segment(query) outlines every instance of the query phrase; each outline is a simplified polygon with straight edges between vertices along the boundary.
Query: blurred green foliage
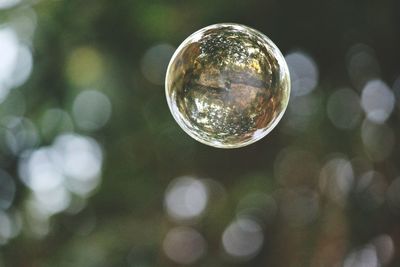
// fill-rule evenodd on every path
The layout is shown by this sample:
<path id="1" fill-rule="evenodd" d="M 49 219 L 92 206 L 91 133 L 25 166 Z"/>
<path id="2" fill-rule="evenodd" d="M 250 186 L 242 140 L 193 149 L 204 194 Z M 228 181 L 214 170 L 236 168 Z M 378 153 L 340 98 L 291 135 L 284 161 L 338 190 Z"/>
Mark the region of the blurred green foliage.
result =
<path id="1" fill-rule="evenodd" d="M 206 251 L 192 262 L 192 266 L 316 266 L 399 266 L 398 247 L 400 240 L 399 207 L 400 188 L 395 182 L 400 175 L 399 163 L 399 110 L 400 83 L 395 83 L 399 75 L 400 19 L 400 5 L 395 1 L 273 1 L 177 1 L 40 0 L 36 1 L 20 1 L 11 7 L 0 9 L 0 30 L 9 27 L 14 29 L 20 43 L 28 46 L 33 58 L 32 71 L 24 84 L 10 88 L 0 105 L 0 123 L 5 130 L 0 133 L 0 167 L 11 175 L 16 185 L 16 193 L 11 206 L 3 211 L 0 204 L 0 238 L 0 266 L 85 266 L 178 266 L 180 260 L 167 252 L 165 239 L 170 230 L 182 225 L 203 235 Z M 312 59 L 318 68 L 318 84 L 314 90 L 303 96 L 292 96 L 287 113 L 276 129 L 264 139 L 248 147 L 232 150 L 215 149 L 198 143 L 183 133 L 171 116 L 166 103 L 163 86 L 147 79 L 142 67 L 145 53 L 162 43 L 176 48 L 189 34 L 205 26 L 220 22 L 236 22 L 256 28 L 271 38 L 284 54 L 299 53 Z M 26 151 L 35 151 L 53 144 L 57 138 L 68 132 L 93 140 L 102 147 L 102 165 L 99 184 L 87 194 L 81 195 L 72 190 L 70 201 L 65 208 L 42 217 L 31 212 L 33 191 L 21 176 L 20 167 Z M 382 123 L 372 123 L 365 119 L 366 109 L 349 129 L 341 129 L 327 113 L 328 98 L 339 88 L 350 88 L 359 97 L 369 80 L 384 80 L 397 99 L 389 118 Z M 172 217 L 165 204 L 166 190 L 174 178 L 188 175 L 202 180 L 209 190 L 206 208 L 199 218 L 187 221 Z M 243 205 L 267 214 L 256 220 L 262 229 L 263 245 L 255 254 L 244 258 L 228 256 L 222 237 L 227 227 L 238 216 Z M 321 173 L 334 176 L 326 165 L 333 157 L 351 161 L 352 184 L 347 186 L 346 180 L 331 192 Z M 112 104 L 110 115 L 101 108 L 77 104 L 76 97 L 89 90 L 100 93 L 99 101 Z M 353 75 L 348 52 L 357 44 L 365 44 L 368 57 L 372 54 L 377 63 L 371 63 L 371 57 L 360 58 L 361 65 L 355 65 L 360 75 Z M 188 242 L 186 249 L 178 240 L 176 250 L 182 249 L 186 257 L 199 248 Z M 20 131 L 9 123 L 12 118 L 29 120 Z M 268 201 L 252 199 L 255 193 L 268 197 Z M 339 110 L 339 118 L 354 115 Z M 347 177 L 340 170 L 336 177 Z M 374 243 L 374 250 L 366 251 Z"/>

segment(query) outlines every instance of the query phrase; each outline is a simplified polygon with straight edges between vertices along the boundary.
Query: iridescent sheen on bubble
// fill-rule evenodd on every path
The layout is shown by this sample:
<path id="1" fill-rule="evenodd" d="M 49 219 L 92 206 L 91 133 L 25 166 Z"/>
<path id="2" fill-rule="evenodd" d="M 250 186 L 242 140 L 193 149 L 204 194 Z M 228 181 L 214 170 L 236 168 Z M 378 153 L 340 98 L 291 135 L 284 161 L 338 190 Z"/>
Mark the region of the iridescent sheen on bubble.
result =
<path id="1" fill-rule="evenodd" d="M 288 103 L 290 92 L 290 81 L 288 67 L 281 53 L 271 40 L 261 33 L 246 26 L 235 24 L 216 24 L 204 28 L 189 36 L 178 48 L 170 61 L 166 76 L 166 95 L 169 107 L 175 119 L 185 132 L 198 141 L 211 146 L 222 148 L 234 148 L 248 145 L 267 135 L 276 125 L 283 115 Z"/>

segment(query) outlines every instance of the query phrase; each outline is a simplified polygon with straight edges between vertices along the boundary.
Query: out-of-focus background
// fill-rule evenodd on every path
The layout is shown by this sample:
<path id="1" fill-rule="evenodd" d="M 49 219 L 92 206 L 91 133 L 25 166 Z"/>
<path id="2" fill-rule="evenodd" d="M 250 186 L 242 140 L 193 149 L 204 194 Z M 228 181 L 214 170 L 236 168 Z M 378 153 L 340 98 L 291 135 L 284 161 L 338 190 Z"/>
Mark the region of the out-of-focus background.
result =
<path id="1" fill-rule="evenodd" d="M 400 2 L 387 0 L 291 1 L 270 0 L 266 1 L 205 1 L 9 0 L 0 0 L 0 267 L 15 267 L 184 266 L 363 267 L 400 266 Z M 236 22 L 258 29 L 272 39 L 284 54 L 291 72 L 292 93 L 288 109 L 279 125 L 264 139 L 248 147 L 232 150 L 215 149 L 198 143 L 183 133 L 170 114 L 164 95 L 164 78 L 167 64 L 176 47 L 191 33 L 205 26 L 220 22 Z"/>

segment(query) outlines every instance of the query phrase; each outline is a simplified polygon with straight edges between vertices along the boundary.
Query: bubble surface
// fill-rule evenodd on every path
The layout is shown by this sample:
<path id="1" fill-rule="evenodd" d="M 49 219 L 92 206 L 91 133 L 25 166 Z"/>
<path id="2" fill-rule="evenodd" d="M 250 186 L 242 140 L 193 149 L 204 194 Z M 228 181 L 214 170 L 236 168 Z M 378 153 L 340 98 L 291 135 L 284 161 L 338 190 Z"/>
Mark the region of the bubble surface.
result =
<path id="1" fill-rule="evenodd" d="M 192 34 L 178 47 L 169 64 L 166 76 L 166 93 L 167 101 L 173 116 L 184 131 L 196 140 L 210 146 L 221 148 L 235 148 L 245 146 L 255 142 L 268 134 L 277 124 L 283 115 L 288 103 L 290 92 L 290 82 L 289 71 L 284 58 L 279 50 L 270 39 L 258 31 L 242 25 L 234 24 L 216 24 L 204 28 Z"/>

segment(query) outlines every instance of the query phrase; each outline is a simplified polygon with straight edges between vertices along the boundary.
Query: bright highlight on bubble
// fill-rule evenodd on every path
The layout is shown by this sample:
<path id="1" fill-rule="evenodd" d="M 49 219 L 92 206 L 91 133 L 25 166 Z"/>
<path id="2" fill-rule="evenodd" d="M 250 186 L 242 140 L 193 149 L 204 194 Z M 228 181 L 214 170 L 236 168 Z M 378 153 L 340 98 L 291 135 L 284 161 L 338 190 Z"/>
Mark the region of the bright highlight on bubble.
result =
<path id="1" fill-rule="evenodd" d="M 268 134 L 277 124 L 283 115 L 288 103 L 290 92 L 290 80 L 288 68 L 284 58 L 279 50 L 270 39 L 258 31 L 242 25 L 234 24 L 216 24 L 204 28 L 191 35 L 178 47 L 169 64 L 166 76 L 166 95 L 169 107 L 175 119 L 184 131 L 198 141 L 208 145 L 220 148 L 235 148 L 245 146 L 255 142 Z"/>

